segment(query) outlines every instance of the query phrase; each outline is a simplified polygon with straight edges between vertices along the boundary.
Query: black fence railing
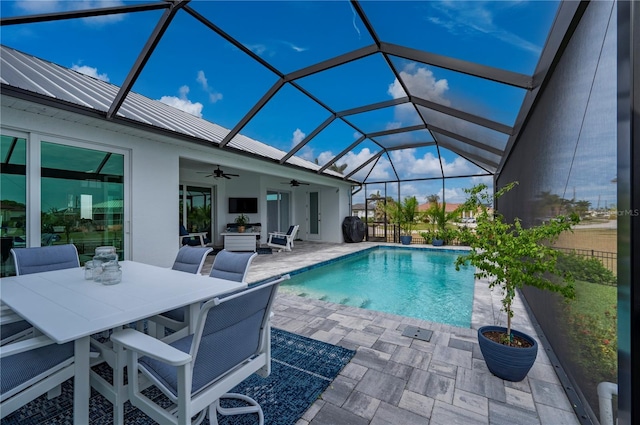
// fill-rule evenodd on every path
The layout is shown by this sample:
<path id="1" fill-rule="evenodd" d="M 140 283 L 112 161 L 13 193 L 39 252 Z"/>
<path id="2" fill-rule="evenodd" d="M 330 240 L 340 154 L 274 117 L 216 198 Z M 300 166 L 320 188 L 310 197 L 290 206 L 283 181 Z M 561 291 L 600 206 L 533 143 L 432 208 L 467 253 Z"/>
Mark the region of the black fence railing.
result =
<path id="1" fill-rule="evenodd" d="M 600 261 L 603 265 L 606 268 L 616 275 L 617 275 L 617 253 L 615 252 L 600 251 L 591 249 L 580 249 L 570 248 L 554 247 L 559 251 L 567 253 L 573 253 L 577 255 L 581 256 L 585 258 L 594 258 Z"/>

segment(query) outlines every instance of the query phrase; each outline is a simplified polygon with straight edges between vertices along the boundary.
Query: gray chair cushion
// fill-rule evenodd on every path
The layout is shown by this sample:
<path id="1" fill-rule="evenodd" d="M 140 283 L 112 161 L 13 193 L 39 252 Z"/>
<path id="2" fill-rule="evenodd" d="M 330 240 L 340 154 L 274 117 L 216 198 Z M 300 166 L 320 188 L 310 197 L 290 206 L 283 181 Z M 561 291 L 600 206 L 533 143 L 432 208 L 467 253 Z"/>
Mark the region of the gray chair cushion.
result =
<path id="1" fill-rule="evenodd" d="M 212 269 L 209 276 L 219 278 L 236 281 L 242 281 L 249 259 L 256 253 L 252 252 L 230 252 L 222 249 L 216 256 Z"/>
<path id="2" fill-rule="evenodd" d="M 272 236 L 270 243 L 273 244 L 284 246 L 286 246 L 287 242 L 287 239 L 284 237 L 280 237 L 274 236 L 273 238 Z"/>
<path id="3" fill-rule="evenodd" d="M 72 358 L 74 354 L 74 346 L 73 341 L 62 345 L 54 344 L 6 357 L 1 359 L 2 365 L 2 372 L 0 375 L 0 386 L 2 395 L 32 379 L 52 368 Z"/>
<path id="4" fill-rule="evenodd" d="M 274 287 L 267 287 L 263 289 L 223 303 L 209 311 L 194 366 L 192 386 L 192 393 L 197 392 L 232 368 L 253 356 L 259 349 L 261 326 Z M 177 368 L 145 356 L 139 359 L 140 367 L 160 381 L 173 395 L 177 397 Z M 193 336 L 191 335 L 171 343 L 173 347 L 185 352 L 190 351 Z"/>
<path id="5" fill-rule="evenodd" d="M 18 275 L 23 275 L 48 271 L 72 268 L 80 266 L 77 250 L 73 244 L 67 244 L 63 245 L 58 245 L 41 247 L 23 248 L 13 248 L 12 252 L 14 256 L 16 265 L 16 271 Z"/>
<path id="6" fill-rule="evenodd" d="M 32 327 L 30 323 L 26 321 L 20 321 L 18 322 L 10 323 L 0 326 L 0 340 L 4 340 L 4 339 L 17 334 Z M 2 363 L 5 360 L 1 360 Z"/>
<path id="7" fill-rule="evenodd" d="M 174 263 L 171 269 L 194 274 L 199 272 L 204 258 L 208 253 L 212 251 L 212 248 L 206 247 L 197 247 L 183 246 L 178 252 Z"/>

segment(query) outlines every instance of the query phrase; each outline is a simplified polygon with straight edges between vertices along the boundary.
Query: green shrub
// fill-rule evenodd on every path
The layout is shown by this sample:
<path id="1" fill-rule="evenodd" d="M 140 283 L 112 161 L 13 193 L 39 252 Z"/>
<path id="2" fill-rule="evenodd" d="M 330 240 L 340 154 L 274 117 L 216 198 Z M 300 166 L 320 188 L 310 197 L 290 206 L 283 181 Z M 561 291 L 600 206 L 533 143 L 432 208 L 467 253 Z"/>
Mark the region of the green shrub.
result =
<path id="1" fill-rule="evenodd" d="M 575 279 L 600 284 L 614 286 L 617 284 L 617 278 L 609 269 L 605 268 L 601 262 L 595 258 L 587 258 L 573 252 L 569 253 L 560 252 L 557 259 L 558 263 L 558 268 L 571 274 Z"/>

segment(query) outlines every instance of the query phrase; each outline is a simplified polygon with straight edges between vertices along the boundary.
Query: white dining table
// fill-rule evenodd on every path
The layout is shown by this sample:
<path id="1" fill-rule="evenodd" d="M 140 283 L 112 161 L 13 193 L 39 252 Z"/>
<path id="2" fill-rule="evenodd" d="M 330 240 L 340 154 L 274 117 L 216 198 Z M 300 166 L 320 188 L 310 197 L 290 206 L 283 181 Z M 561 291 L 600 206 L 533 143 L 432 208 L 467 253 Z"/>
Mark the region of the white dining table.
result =
<path id="1" fill-rule="evenodd" d="M 12 277 L 3 277 L 0 281 L 0 300 L 41 332 L 59 344 L 74 341 L 75 357 L 74 396 L 74 425 L 89 425 L 90 367 L 90 335 L 117 328 L 180 307 L 189 306 L 190 325 L 195 323 L 201 302 L 246 287 L 245 283 L 220 279 L 129 261 L 122 261 L 122 281 L 114 285 L 107 285 L 84 279 L 84 271 L 80 268 L 66 269 Z"/>

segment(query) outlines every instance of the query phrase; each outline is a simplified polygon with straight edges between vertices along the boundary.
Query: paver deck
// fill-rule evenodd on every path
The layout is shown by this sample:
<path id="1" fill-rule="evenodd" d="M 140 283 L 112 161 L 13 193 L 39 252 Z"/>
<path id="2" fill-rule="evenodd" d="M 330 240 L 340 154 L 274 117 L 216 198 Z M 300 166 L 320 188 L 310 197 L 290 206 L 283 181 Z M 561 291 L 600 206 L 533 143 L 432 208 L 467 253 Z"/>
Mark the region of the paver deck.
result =
<path id="1" fill-rule="evenodd" d="M 497 378 L 488 371 L 477 343 L 477 328 L 486 324 L 504 324 L 505 316 L 500 311 L 500 298 L 490 291 L 486 281 L 476 281 L 471 328 L 462 328 L 280 293 L 274 305 L 273 326 L 357 351 L 355 356 L 317 401 L 305 413 L 296 425 L 413 425 L 501 424 L 510 425 L 575 425 L 579 422 L 545 351 L 544 338 L 538 338 L 540 348 L 535 365 L 523 381 L 515 383 Z M 257 256 L 252 264 L 248 276 L 248 282 L 256 282 L 268 277 L 289 272 L 380 244 L 376 243 L 334 244 L 295 241 L 294 251 Z M 533 336 L 537 334 L 522 302 L 518 298 L 513 327 Z M 408 325 L 434 331 L 429 342 L 401 335 Z M 212 262 L 210 256 L 202 273 L 208 273 Z"/>

